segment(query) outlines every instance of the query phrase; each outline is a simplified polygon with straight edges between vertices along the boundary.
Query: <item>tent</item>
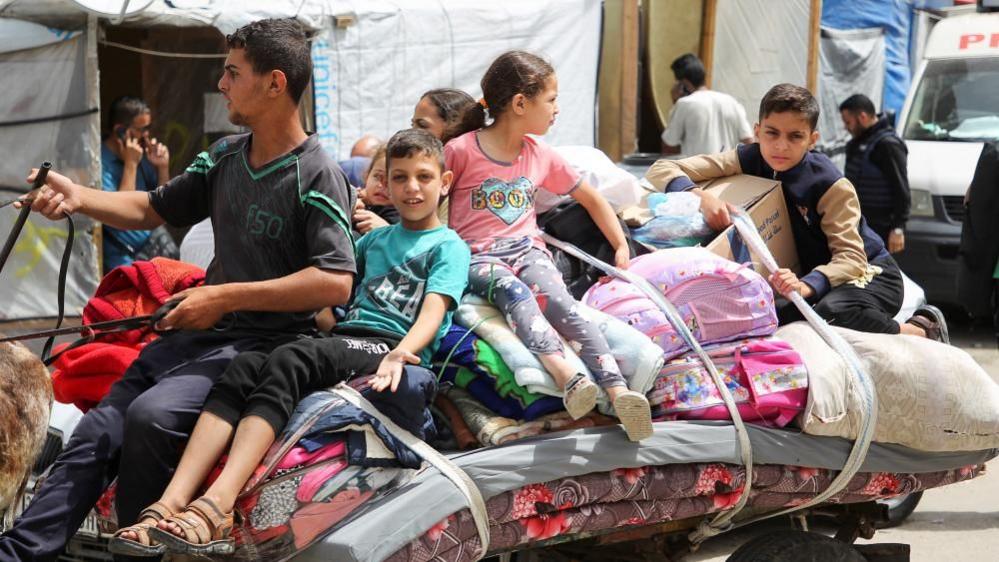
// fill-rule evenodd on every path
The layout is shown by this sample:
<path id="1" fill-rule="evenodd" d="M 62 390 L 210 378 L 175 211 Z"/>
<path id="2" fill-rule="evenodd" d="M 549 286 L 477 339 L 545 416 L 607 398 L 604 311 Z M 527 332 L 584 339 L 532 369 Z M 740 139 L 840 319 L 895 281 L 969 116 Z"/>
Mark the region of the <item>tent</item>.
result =
<path id="1" fill-rule="evenodd" d="M 354 140 L 367 132 L 383 137 L 408 126 L 412 109 L 422 92 L 435 87 L 458 87 L 479 98 L 478 82 L 491 59 L 509 49 L 529 50 L 549 58 L 559 73 L 559 121 L 545 139 L 552 144 L 594 145 L 595 113 L 602 16 L 600 0 L 508 0 L 500 4 L 465 0 L 240 0 L 153 0 L 146 9 L 119 22 L 97 18 L 69 0 L 0 0 L 0 70 L 11 93 L 0 99 L 0 124 L 6 157 L 0 164 L 0 185 L 6 198 L 23 189 L 27 169 L 45 159 L 80 183 L 97 187 L 100 179 L 100 109 L 115 91 L 130 88 L 147 99 L 153 108 L 154 128 L 171 150 L 171 170 L 178 174 L 208 142 L 236 130 L 225 121 L 215 86 L 224 50 L 223 35 L 253 20 L 271 17 L 295 17 L 313 30 L 313 86 L 304 121 L 319 134 L 325 148 L 338 159 L 347 156 Z M 17 279 L 0 284 L 0 320 L 54 316 L 55 279 L 65 233 L 63 226 L 34 216 L 3 275 Z M 68 282 L 67 305 L 70 314 L 78 313 L 99 280 L 99 229 L 84 219 Z M 0 232 L 6 233 L 16 213 L 10 207 L 0 210 Z"/>

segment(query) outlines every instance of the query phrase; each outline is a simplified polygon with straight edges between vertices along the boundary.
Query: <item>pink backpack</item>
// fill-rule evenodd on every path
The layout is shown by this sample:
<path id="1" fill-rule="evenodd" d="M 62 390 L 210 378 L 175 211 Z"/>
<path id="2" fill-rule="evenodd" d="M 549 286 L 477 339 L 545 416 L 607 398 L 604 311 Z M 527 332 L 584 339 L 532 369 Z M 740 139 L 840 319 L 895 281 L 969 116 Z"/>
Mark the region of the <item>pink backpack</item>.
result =
<path id="1" fill-rule="evenodd" d="M 700 247 L 688 247 L 662 250 L 635 258 L 629 267 L 630 271 L 644 278 L 660 289 L 681 313 L 683 320 L 699 343 L 709 344 L 751 337 L 771 335 L 778 328 L 773 295 L 768 282 L 748 266 L 736 264 Z M 664 350 L 667 360 L 688 350 L 659 307 L 636 287 L 623 280 L 614 279 L 590 288 L 582 299 L 586 304 L 625 321 L 650 337 Z"/>
<path id="2" fill-rule="evenodd" d="M 806 369 L 799 355 L 784 341 L 773 338 L 767 338 L 709 346 L 704 349 L 715 364 L 733 397 L 743 420 L 781 427 L 790 422 L 806 406 L 808 379 Z M 731 419 L 717 388 L 696 355 L 689 354 L 669 362 L 661 370 L 648 396 L 654 420 L 727 420 Z"/>

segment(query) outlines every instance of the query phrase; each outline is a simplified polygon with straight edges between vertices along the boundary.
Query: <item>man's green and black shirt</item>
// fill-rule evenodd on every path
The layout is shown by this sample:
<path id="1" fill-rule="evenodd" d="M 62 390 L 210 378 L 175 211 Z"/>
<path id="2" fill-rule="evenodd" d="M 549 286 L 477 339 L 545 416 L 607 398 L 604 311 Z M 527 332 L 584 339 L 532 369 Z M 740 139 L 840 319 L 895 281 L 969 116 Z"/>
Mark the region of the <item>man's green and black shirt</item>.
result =
<path id="1" fill-rule="evenodd" d="M 257 169 L 250 167 L 248 156 L 252 134 L 225 137 L 197 156 L 185 172 L 149 194 L 152 207 L 169 225 L 181 227 L 190 226 L 210 216 L 215 238 L 215 257 L 207 271 L 207 284 L 262 281 L 282 277 L 312 266 L 328 270 L 355 272 L 353 244 L 349 221 L 353 195 L 346 178 L 336 163 L 321 147 L 316 136 L 312 135 L 290 152 Z M 314 327 L 314 313 L 239 312 L 236 316 L 236 328 L 284 331 L 304 331 Z"/>

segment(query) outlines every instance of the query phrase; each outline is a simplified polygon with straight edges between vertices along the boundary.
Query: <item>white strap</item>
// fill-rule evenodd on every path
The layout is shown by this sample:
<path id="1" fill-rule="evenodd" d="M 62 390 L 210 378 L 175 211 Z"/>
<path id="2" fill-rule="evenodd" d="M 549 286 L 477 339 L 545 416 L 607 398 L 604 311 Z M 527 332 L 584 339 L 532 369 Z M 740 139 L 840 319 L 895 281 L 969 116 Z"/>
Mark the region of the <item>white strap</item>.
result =
<path id="1" fill-rule="evenodd" d="M 681 314 L 663 293 L 642 277 L 627 270 L 622 270 L 596 259 L 571 244 L 559 240 L 543 232 L 542 238 L 548 243 L 615 277 L 628 282 L 640 290 L 660 308 L 672 326 L 699 358 L 722 398 L 733 422 L 739 446 L 739 452 L 745 471 L 745 484 L 737 502 L 732 508 L 716 515 L 711 522 L 704 527 L 706 536 L 699 540 L 720 532 L 730 526 L 730 521 L 748 502 L 752 485 L 753 466 L 752 449 L 748 433 L 733 397 L 721 377 L 720 372 L 685 324 Z"/>
<path id="2" fill-rule="evenodd" d="M 481 550 L 478 554 L 479 559 L 488 552 L 490 538 L 488 516 L 484 499 L 476 485 L 467 474 L 448 459 L 426 443 L 396 424 L 382 413 L 354 389 L 340 382 L 332 391 L 345 400 L 375 418 L 395 437 L 450 479 L 466 498 L 479 536 Z"/>
<path id="3" fill-rule="evenodd" d="M 737 526 L 741 526 L 760 520 L 809 508 L 822 503 L 844 489 L 855 474 L 860 470 L 874 436 L 878 410 L 877 392 L 873 382 L 853 348 L 820 317 L 797 292 L 791 294 L 791 300 L 809 323 L 831 347 L 841 355 L 846 362 L 851 376 L 849 382 L 856 391 L 862 402 L 862 408 L 859 414 L 857 437 L 842 470 L 824 491 L 803 504 L 780 511 L 763 515 L 740 521 Z M 778 269 L 778 265 L 757 230 L 756 226 L 746 212 L 739 209 L 732 213 L 732 219 L 740 235 L 755 255 L 762 260 L 764 265 L 769 271 L 774 272 Z"/>

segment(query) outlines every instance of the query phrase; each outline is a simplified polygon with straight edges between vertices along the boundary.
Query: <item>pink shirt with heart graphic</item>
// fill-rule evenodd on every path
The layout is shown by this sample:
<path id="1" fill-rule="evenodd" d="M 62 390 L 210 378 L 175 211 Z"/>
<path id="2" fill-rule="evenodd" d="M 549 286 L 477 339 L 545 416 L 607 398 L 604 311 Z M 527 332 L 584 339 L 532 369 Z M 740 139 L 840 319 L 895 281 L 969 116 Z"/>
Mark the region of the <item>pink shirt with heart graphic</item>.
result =
<path id="1" fill-rule="evenodd" d="M 534 246 L 545 250 L 545 244 L 539 236 L 534 205 L 535 192 L 540 188 L 558 195 L 568 194 L 580 184 L 581 176 L 556 151 L 536 138 L 525 136 L 522 150 L 514 162 L 503 162 L 495 160 L 486 155 L 479 144 L 477 130 L 451 140 L 445 147 L 446 168 L 454 173 L 450 196 L 448 224 L 469 244 L 472 254 L 488 252 L 498 240 L 531 238 Z"/>

